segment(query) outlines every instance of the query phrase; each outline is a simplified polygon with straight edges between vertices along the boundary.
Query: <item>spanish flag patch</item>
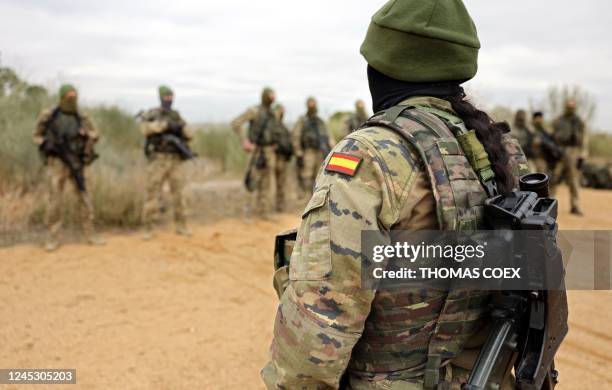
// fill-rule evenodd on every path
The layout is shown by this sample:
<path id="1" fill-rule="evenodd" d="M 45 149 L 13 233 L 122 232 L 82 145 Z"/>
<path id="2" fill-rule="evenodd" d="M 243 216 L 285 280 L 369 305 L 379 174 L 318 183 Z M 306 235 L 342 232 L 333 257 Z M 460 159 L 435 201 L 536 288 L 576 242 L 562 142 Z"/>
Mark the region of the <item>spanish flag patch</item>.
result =
<path id="1" fill-rule="evenodd" d="M 340 153 L 333 153 L 327 164 L 325 168 L 326 171 L 336 172 L 344 174 L 351 176 L 355 175 L 360 164 L 362 160 L 362 158 L 356 156 Z"/>

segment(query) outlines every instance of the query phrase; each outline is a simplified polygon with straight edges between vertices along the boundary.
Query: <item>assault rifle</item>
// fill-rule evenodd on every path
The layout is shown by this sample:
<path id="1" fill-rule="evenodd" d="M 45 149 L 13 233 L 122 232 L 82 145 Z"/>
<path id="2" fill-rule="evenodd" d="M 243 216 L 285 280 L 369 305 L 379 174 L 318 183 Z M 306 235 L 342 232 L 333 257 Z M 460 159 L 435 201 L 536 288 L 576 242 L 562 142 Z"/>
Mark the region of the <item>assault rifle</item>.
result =
<path id="1" fill-rule="evenodd" d="M 164 131 L 160 133 L 150 135 L 145 139 L 144 152 L 146 157 L 150 159 L 154 152 L 160 149 L 168 150 L 169 152 L 178 154 L 182 160 L 190 160 L 196 158 L 198 155 L 192 151 L 188 145 L 186 138 L 183 136 L 182 127 L 176 127 L 171 124 L 168 124 L 168 128 Z M 134 117 L 143 121 L 147 121 L 144 110 L 140 110 Z"/>
<path id="2" fill-rule="evenodd" d="M 555 164 L 562 159 L 565 155 L 565 151 L 556 141 L 551 135 L 542 131 L 538 131 L 536 128 L 536 133 L 535 137 L 539 140 L 544 156 L 548 163 L 552 165 Z"/>
<path id="3" fill-rule="evenodd" d="M 168 132 L 164 132 L 159 134 L 155 134 L 148 137 L 145 142 L 145 155 L 149 158 L 155 150 L 156 148 L 161 147 L 173 150 L 183 160 L 190 160 L 196 158 L 197 154 L 192 151 L 187 144 L 186 140 L 184 138 Z"/>
<path id="4" fill-rule="evenodd" d="M 72 178 L 74 181 L 79 192 L 86 192 L 86 183 L 84 173 L 84 166 L 94 161 L 99 156 L 92 151 L 89 156 L 86 155 L 85 150 L 86 137 L 79 134 L 79 147 L 75 147 L 73 140 L 69 139 L 68 134 L 60 131 L 54 123 L 54 120 L 58 113 L 57 109 L 51 116 L 47 125 L 47 133 L 43 143 L 38 147 L 46 162 L 46 157 L 52 156 L 60 159 L 68 169 Z M 73 129 L 75 134 L 80 131 L 80 118 L 77 117 L 77 129 Z"/>
<path id="5" fill-rule="evenodd" d="M 554 357 L 568 330 L 567 318 L 568 314 L 567 300 L 563 279 L 564 273 L 560 249 L 556 246 L 557 223 L 557 201 L 548 197 L 548 176 L 541 173 L 524 175 L 520 181 L 520 191 L 515 191 L 509 195 L 501 195 L 490 198 L 485 203 L 485 219 L 490 229 L 521 230 L 534 237 L 528 240 L 532 245 L 516 259 L 529 266 L 531 258 L 533 264 L 543 264 L 544 269 L 530 269 L 530 275 L 541 276 L 542 280 L 534 279 L 532 291 L 501 291 L 493 294 L 491 301 L 491 316 L 494 322 L 491 332 L 478 357 L 464 390 L 484 390 L 493 373 L 507 374 L 514 367 L 517 388 L 523 390 L 547 390 L 555 388 L 559 375 L 554 368 Z M 534 260 L 535 256 L 546 261 Z"/>

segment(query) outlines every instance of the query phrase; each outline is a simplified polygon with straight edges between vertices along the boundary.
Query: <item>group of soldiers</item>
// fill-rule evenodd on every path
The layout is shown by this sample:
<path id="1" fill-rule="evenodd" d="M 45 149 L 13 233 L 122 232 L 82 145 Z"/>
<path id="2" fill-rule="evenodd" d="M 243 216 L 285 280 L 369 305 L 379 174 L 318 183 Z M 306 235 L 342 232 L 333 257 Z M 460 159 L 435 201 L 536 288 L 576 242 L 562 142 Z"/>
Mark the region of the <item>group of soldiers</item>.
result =
<path id="1" fill-rule="evenodd" d="M 84 171 L 97 157 L 93 146 L 99 139 L 99 134 L 90 118 L 78 108 L 78 93 L 74 86 L 67 84 L 59 89 L 59 102 L 55 108 L 44 110 L 38 119 L 34 136 L 34 142 L 40 150 L 46 170 L 49 197 L 45 220 L 48 230 L 48 236 L 45 246 L 46 251 L 55 251 L 60 245 L 59 232 L 63 223 L 62 208 L 64 204 L 63 194 L 67 185 L 73 188 L 77 194 L 83 230 L 87 242 L 92 245 L 103 245 L 105 241 L 96 235 L 94 229 L 94 211 L 90 194 L 86 185 Z M 187 228 L 182 196 L 184 180 L 180 170 L 183 161 L 194 157 L 187 145 L 192 136 L 187 130 L 185 122 L 177 111 L 172 109 L 174 94 L 168 86 L 159 86 L 160 106 L 138 115 L 141 119 L 141 129 L 146 138 L 145 153 L 148 161 L 147 172 L 146 198 L 143 209 L 143 221 L 145 228 L 144 239 L 152 239 L 154 222 L 160 209 L 159 202 L 164 184 L 168 183 L 172 197 L 177 234 L 190 237 L 190 232 Z"/>
<path id="2" fill-rule="evenodd" d="M 284 121 L 285 109 L 282 104 L 275 104 L 276 94 L 272 88 L 266 87 L 262 92 L 260 104 L 248 109 L 232 121 L 231 126 L 240 138 L 242 147 L 250 156 L 245 181 L 246 188 L 254 193 L 253 199 L 252 214 L 261 218 L 267 218 L 271 212 L 283 212 L 286 207 L 286 195 L 288 191 L 287 171 L 293 156 L 296 164 L 299 190 L 298 199 L 310 198 L 319 168 L 331 149 L 333 142 L 324 120 L 319 116 L 317 100 L 313 97 L 308 97 L 306 101 L 306 113 L 298 119 L 291 132 Z M 345 123 L 344 135 L 358 129 L 367 119 L 364 101 L 358 100 L 355 105 L 355 111 Z M 249 124 L 244 132 L 244 124 Z"/>
<path id="3" fill-rule="evenodd" d="M 288 192 L 288 172 L 291 161 L 295 156 L 300 192 L 298 198 L 303 199 L 311 194 L 318 169 L 331 148 L 332 141 L 324 120 L 319 116 L 316 98 L 310 97 L 306 101 L 307 112 L 297 122 L 292 132 L 284 122 L 285 108 L 280 104 L 275 104 L 276 94 L 270 87 L 262 91 L 261 104 L 251 108 L 232 121 L 232 128 L 239 135 L 243 149 L 250 154 L 250 159 L 246 182 L 248 190 L 254 193 L 252 211 L 254 216 L 265 218 L 272 212 L 282 212 L 286 207 L 286 196 Z M 52 252 L 60 246 L 59 234 L 63 221 L 64 190 L 67 185 L 76 190 L 86 242 L 93 245 L 104 245 L 104 240 L 96 235 L 94 229 L 94 211 L 90 194 L 85 183 L 85 167 L 89 165 L 98 157 L 94 150 L 94 145 L 99 139 L 99 133 L 91 119 L 78 108 L 78 93 L 74 86 L 67 84 L 59 89 L 59 101 L 56 107 L 44 110 L 38 119 L 34 136 L 34 141 L 41 153 L 46 170 L 49 194 L 45 220 L 48 230 L 48 237 L 44 248 Z M 196 156 L 187 146 L 192 136 L 179 112 L 173 109 L 174 93 L 168 86 L 162 85 L 159 89 L 160 106 L 137 114 L 145 141 L 144 153 L 147 159 L 147 176 L 146 197 L 142 213 L 143 224 L 145 228 L 144 239 L 148 240 L 154 237 L 154 225 L 160 210 L 160 200 L 164 185 L 168 185 L 171 195 L 177 235 L 189 237 L 191 233 L 187 227 L 183 195 L 185 179 L 181 169 L 184 161 Z M 356 112 L 346 121 L 344 133 L 348 134 L 361 126 L 367 119 L 364 102 L 360 100 L 356 104 Z M 242 126 L 248 122 L 248 131 L 243 135 Z"/>
<path id="4" fill-rule="evenodd" d="M 543 113 L 538 111 L 532 114 L 531 128 L 527 122 L 527 113 L 523 110 L 517 110 L 511 132 L 519 141 L 531 165 L 531 170 L 548 174 L 550 178 L 551 190 L 553 194 L 558 184 L 565 182 L 570 190 L 570 199 L 571 213 L 575 215 L 583 215 L 579 203 L 579 194 L 581 170 L 588 155 L 588 134 L 584 121 L 577 113 L 577 105 L 575 100 L 569 98 L 565 103 L 564 113 L 552 121 L 552 130 L 547 129 Z"/>

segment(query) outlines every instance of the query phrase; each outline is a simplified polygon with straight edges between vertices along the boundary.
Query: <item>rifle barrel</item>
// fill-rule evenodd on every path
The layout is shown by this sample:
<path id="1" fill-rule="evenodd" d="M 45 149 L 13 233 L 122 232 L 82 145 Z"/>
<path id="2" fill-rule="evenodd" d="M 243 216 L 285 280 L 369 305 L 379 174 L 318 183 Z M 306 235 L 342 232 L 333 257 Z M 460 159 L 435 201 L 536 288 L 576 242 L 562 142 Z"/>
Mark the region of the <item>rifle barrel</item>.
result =
<path id="1" fill-rule="evenodd" d="M 468 383 L 464 386 L 463 390 L 484 390 L 496 364 L 503 348 L 506 345 L 512 334 L 514 322 L 509 319 L 499 319 L 494 325 L 488 338 L 479 355 L 469 378 Z"/>

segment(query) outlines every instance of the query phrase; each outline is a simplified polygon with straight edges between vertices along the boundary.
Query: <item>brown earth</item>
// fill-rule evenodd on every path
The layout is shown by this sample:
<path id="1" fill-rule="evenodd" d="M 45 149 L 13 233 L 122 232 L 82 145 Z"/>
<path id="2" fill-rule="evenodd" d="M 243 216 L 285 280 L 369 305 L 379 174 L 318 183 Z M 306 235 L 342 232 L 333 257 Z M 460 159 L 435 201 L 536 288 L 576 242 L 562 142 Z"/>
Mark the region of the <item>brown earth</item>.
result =
<path id="1" fill-rule="evenodd" d="M 277 298 L 271 286 L 272 240 L 276 232 L 294 226 L 298 221 L 296 215 L 281 215 L 270 221 L 245 222 L 237 219 L 224 219 L 219 222 L 193 226 L 194 236 L 190 239 L 177 238 L 170 230 L 162 230 L 155 241 L 143 242 L 139 233 L 107 235 L 108 243 L 104 248 L 71 244 L 50 255 L 32 244 L 0 249 L 0 368 L 76 368 L 78 386 L 52 386 L 57 389 L 263 389 L 258 372 L 266 361 Z M 612 292 L 570 292 L 570 333 L 558 357 L 561 382 L 557 389 L 612 389 L 612 336 L 609 331 L 612 318 Z M 584 190 L 583 195 L 585 218 L 568 216 L 566 191 L 561 192 L 561 224 L 563 228 L 612 228 L 612 192 Z M 0 389 L 38 389 L 42 386 L 0 385 Z"/>

